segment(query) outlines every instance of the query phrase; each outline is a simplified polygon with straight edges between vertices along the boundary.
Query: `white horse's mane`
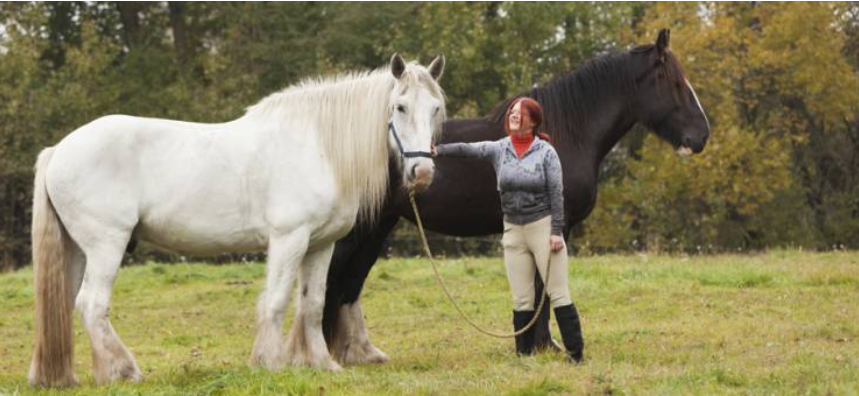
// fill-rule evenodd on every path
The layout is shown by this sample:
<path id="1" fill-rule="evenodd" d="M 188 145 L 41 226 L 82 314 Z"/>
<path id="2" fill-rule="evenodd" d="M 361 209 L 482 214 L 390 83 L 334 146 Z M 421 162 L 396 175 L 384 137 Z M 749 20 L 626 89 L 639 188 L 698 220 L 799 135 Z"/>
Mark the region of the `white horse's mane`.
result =
<path id="1" fill-rule="evenodd" d="M 326 77 L 308 78 L 279 92 L 270 95 L 254 105 L 247 108 L 245 118 L 293 117 L 308 118 L 315 123 L 320 145 L 335 174 L 335 178 L 342 195 L 348 197 L 358 196 L 361 203 L 359 217 L 371 220 L 375 219 L 384 201 L 388 185 L 388 160 L 389 156 L 387 126 L 392 109 L 391 92 L 396 82 L 388 66 L 373 71 L 355 72 Z M 400 79 L 404 91 L 423 84 L 431 94 L 444 103 L 444 94 L 437 82 L 431 76 L 425 67 L 412 62 L 407 65 Z M 434 133 L 440 133 L 441 125 L 434 127 Z M 439 120 L 446 118 L 443 113 Z"/>

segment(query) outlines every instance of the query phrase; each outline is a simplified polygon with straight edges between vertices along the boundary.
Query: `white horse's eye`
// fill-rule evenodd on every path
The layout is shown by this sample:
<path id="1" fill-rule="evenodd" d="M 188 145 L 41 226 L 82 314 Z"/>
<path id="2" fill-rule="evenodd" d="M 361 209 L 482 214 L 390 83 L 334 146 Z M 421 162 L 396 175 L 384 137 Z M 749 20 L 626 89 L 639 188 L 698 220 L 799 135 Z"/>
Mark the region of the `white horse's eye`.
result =
<path id="1" fill-rule="evenodd" d="M 434 113 L 432 114 L 437 115 L 439 113 L 440 109 L 441 108 L 437 107 L 434 109 Z"/>
<path id="2" fill-rule="evenodd" d="M 400 113 L 406 113 L 406 107 L 402 105 L 397 105 L 396 108 Z"/>

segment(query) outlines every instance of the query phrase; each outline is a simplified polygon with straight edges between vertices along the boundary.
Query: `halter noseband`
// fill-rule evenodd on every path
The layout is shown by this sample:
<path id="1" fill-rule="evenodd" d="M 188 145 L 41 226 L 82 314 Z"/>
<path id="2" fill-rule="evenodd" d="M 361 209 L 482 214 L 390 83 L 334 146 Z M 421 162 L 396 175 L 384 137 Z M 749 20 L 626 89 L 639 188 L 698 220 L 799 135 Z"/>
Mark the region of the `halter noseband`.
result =
<path id="1" fill-rule="evenodd" d="M 404 158 L 410 158 L 421 157 L 432 158 L 432 156 L 429 152 L 423 151 L 405 151 L 393 123 L 392 119 L 388 124 L 388 130 L 392 133 L 401 155 Z"/>

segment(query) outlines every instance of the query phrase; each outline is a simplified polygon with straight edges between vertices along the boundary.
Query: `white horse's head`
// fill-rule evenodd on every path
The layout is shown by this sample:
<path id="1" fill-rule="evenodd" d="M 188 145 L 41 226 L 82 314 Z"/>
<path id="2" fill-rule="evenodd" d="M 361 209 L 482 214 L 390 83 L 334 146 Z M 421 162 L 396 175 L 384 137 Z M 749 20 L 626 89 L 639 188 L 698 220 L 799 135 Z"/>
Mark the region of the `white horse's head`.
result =
<path id="1" fill-rule="evenodd" d="M 394 155 L 398 157 L 404 186 L 409 189 L 424 190 L 430 185 L 434 171 L 434 163 L 429 154 L 431 146 L 436 136 L 441 133 L 441 126 L 446 116 L 444 94 L 437 81 L 443 73 L 445 61 L 443 56 L 438 57 L 426 68 L 416 63 L 407 63 L 396 53 L 390 61 L 390 71 L 396 81 L 389 100 L 391 113 L 389 125 L 389 145 Z"/>

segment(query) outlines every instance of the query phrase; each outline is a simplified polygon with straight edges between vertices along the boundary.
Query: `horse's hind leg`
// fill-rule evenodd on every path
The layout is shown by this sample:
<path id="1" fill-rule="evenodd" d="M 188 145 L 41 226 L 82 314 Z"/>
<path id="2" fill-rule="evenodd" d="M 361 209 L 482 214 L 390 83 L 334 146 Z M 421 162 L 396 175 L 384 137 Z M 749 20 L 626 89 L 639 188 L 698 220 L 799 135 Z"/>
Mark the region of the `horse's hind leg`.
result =
<path id="1" fill-rule="evenodd" d="M 370 342 L 359 298 L 361 291 L 369 273 L 383 249 L 383 243 L 399 219 L 399 215 L 395 213 L 383 216 L 375 226 L 356 226 L 348 236 L 338 241 L 328 278 L 328 285 L 331 289 L 326 292 L 324 328 L 331 353 L 340 364 L 384 363 L 389 360 L 386 354 Z"/>
<path id="2" fill-rule="evenodd" d="M 67 268 L 68 274 L 67 278 L 71 283 L 69 290 L 71 294 L 71 301 L 75 301 L 82 285 L 86 266 L 86 257 L 83 251 L 78 247 L 76 243 L 72 243 L 71 252 L 71 258 L 69 267 Z"/>
<path id="3" fill-rule="evenodd" d="M 286 362 L 285 353 L 281 338 L 282 334 L 282 325 L 291 289 L 294 282 L 297 269 L 306 252 L 309 240 L 309 233 L 304 230 L 298 230 L 287 235 L 271 237 L 269 244 L 268 255 L 266 285 L 259 299 L 258 306 L 258 327 L 251 358 L 251 364 L 271 370 L 280 369 Z"/>
<path id="4" fill-rule="evenodd" d="M 359 299 L 351 303 L 341 305 L 340 308 L 336 339 L 341 341 L 340 345 L 336 345 L 335 355 L 339 361 L 345 364 L 380 363 L 386 363 L 389 359 L 386 354 L 372 344 L 369 338 Z"/>
<path id="5" fill-rule="evenodd" d="M 142 373 L 132 355 L 118 337 L 109 320 L 109 306 L 113 286 L 123 255 L 125 246 L 124 242 L 114 244 L 102 243 L 95 246 L 81 246 L 86 256 L 86 267 L 81 285 L 76 300 L 76 307 L 80 312 L 91 341 L 95 380 L 97 384 L 104 384 L 119 379 L 138 381 L 142 379 Z"/>
<path id="6" fill-rule="evenodd" d="M 296 365 L 304 365 L 331 370 L 341 370 L 340 365 L 333 360 L 330 354 L 322 332 L 322 321 L 327 275 L 334 246 L 331 244 L 323 248 L 312 252 L 307 255 L 300 268 L 300 285 L 301 289 L 300 302 L 292 328 L 287 338 L 287 345 L 291 362 Z"/>

